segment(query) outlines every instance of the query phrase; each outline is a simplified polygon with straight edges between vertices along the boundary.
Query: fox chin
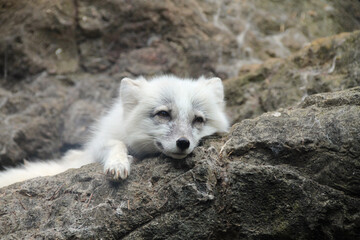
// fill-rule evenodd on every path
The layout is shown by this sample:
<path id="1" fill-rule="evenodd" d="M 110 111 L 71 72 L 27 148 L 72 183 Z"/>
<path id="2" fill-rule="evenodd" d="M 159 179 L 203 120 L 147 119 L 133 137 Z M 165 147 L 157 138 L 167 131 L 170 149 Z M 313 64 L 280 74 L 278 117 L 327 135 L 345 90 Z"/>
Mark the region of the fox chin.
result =
<path id="1" fill-rule="evenodd" d="M 40 176 L 56 175 L 70 168 L 77 168 L 89 163 L 98 162 L 103 164 L 105 173 L 113 180 L 126 179 L 130 173 L 130 167 L 133 157 L 141 158 L 162 153 L 174 159 L 183 159 L 192 152 L 202 138 L 220 132 L 226 132 L 230 125 L 225 113 L 224 91 L 221 79 L 217 78 L 182 79 L 174 76 L 163 75 L 146 80 L 143 76 L 135 79 L 126 78 L 122 79 L 119 90 L 119 95 L 108 111 L 97 123 L 93 128 L 92 136 L 81 150 L 70 150 L 60 161 L 38 162 L 31 162 L 17 168 L 8 169 L 0 173 L 0 187 L 6 186 L 13 183 Z"/>

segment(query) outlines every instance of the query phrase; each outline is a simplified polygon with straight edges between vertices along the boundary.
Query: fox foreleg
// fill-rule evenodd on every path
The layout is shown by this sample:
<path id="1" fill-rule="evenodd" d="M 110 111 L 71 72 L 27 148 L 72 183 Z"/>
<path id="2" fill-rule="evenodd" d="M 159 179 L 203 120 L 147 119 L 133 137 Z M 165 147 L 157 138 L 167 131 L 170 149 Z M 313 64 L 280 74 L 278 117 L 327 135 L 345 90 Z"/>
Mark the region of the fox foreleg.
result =
<path id="1" fill-rule="evenodd" d="M 125 179 L 127 178 L 130 173 L 130 166 L 133 159 L 133 157 L 129 155 L 128 156 L 128 151 L 126 146 L 122 141 L 116 140 L 110 140 L 105 144 L 106 151 L 105 155 L 103 159 L 104 169 L 105 174 L 106 174 L 111 178 L 114 180 Z"/>

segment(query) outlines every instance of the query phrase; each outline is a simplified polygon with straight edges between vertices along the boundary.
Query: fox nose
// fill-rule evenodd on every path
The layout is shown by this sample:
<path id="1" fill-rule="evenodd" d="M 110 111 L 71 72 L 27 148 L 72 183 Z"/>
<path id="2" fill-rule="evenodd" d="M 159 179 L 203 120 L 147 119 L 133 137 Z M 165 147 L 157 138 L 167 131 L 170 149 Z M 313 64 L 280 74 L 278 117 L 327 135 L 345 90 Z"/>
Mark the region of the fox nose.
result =
<path id="1" fill-rule="evenodd" d="M 180 137 L 182 138 L 179 138 L 176 142 L 177 147 L 183 151 L 187 149 L 187 147 L 188 149 L 190 145 L 190 141 L 186 138 L 184 137 Z"/>

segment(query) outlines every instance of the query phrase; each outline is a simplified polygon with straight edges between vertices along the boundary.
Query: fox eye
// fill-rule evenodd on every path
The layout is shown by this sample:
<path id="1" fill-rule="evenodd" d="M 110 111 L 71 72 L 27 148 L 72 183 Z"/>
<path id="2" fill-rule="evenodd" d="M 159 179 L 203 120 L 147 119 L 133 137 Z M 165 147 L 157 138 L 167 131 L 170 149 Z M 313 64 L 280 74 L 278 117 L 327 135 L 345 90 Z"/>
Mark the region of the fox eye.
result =
<path id="1" fill-rule="evenodd" d="M 162 111 L 157 112 L 155 115 L 162 118 L 166 119 L 170 119 L 171 115 L 170 117 L 170 113 L 164 110 L 160 110 Z"/>
<path id="2" fill-rule="evenodd" d="M 201 124 L 205 122 L 204 118 L 200 116 L 196 117 L 195 118 L 193 121 L 194 124 Z"/>

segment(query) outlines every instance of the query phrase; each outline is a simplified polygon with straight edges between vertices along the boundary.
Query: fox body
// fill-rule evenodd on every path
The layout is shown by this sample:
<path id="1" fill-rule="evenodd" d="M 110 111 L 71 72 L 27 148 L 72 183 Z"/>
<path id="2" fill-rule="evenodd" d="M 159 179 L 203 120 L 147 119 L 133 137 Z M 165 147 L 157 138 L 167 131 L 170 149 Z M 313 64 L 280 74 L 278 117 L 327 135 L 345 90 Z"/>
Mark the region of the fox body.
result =
<path id="1" fill-rule="evenodd" d="M 134 79 L 124 78 L 120 83 L 119 96 L 107 113 L 98 122 L 94 127 L 92 137 L 82 150 L 70 150 L 60 161 L 26 163 L 23 167 L 10 169 L 0 173 L 0 187 L 31 178 L 39 176 L 55 175 L 69 168 L 77 168 L 92 162 L 101 162 L 104 166 L 105 173 L 115 180 L 128 178 L 132 157 L 141 158 L 161 153 L 176 159 L 182 159 L 192 152 L 201 138 L 219 132 L 227 131 L 229 124 L 224 111 L 224 97 L 222 81 L 218 78 L 207 79 L 203 77 L 196 80 L 188 79 L 181 79 L 174 76 L 161 76 L 153 78 L 148 81 L 141 77 Z"/>

